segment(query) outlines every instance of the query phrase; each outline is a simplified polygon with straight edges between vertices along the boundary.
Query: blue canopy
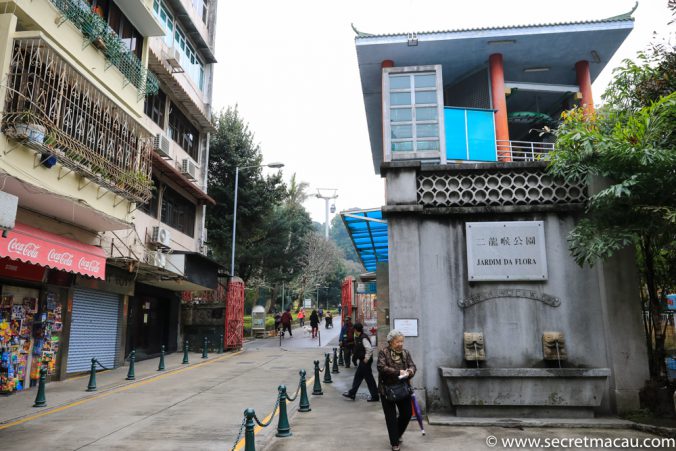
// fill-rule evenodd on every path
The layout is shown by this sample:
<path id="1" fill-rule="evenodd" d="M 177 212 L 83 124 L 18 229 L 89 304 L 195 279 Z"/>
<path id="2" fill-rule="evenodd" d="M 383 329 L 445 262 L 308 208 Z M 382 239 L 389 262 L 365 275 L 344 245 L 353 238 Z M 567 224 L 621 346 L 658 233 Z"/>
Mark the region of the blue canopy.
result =
<path id="1" fill-rule="evenodd" d="M 343 221 L 357 253 L 367 271 L 376 271 L 376 262 L 388 262 L 388 233 L 387 222 L 383 219 L 381 209 L 373 209 L 371 210 L 351 210 L 340 212 Z"/>

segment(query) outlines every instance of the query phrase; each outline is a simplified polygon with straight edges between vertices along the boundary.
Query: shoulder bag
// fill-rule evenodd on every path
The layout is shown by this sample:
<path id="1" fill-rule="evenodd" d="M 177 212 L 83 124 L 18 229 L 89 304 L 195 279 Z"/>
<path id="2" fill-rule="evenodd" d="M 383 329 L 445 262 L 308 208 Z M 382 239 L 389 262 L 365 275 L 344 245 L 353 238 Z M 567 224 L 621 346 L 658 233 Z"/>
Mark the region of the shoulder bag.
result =
<path id="1" fill-rule="evenodd" d="M 389 385 L 385 385 L 385 397 L 388 401 L 392 402 L 396 402 L 407 398 L 411 396 L 412 390 L 410 386 L 407 382 L 402 381 L 395 384 Z"/>

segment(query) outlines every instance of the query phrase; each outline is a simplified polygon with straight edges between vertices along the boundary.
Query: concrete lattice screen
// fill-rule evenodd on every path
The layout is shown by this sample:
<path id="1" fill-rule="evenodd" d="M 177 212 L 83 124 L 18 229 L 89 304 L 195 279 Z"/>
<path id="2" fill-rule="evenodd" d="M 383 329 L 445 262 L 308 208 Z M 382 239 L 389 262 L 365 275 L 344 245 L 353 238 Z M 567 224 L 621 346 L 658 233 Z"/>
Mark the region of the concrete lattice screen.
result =
<path id="1" fill-rule="evenodd" d="M 581 204 L 587 200 L 587 192 L 585 184 L 581 182 L 570 182 L 554 179 L 542 169 L 532 169 L 504 172 L 494 170 L 442 173 L 419 173 L 417 177 L 417 202 L 426 207 L 475 207 L 492 206 Z"/>

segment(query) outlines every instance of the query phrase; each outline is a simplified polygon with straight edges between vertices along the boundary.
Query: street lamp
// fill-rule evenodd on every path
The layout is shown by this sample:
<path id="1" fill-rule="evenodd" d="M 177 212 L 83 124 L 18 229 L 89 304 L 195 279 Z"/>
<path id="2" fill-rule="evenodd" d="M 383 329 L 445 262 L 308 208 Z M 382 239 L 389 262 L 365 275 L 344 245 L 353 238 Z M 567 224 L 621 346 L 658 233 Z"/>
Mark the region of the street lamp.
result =
<path id="1" fill-rule="evenodd" d="M 236 223 L 237 208 L 238 190 L 238 176 L 240 169 L 246 169 L 262 167 L 279 168 L 285 167 L 283 163 L 276 162 L 274 163 L 241 167 L 236 167 L 236 172 L 234 190 L 233 222 L 232 233 L 232 240 L 231 263 L 231 276 L 235 276 L 235 253 Z"/>

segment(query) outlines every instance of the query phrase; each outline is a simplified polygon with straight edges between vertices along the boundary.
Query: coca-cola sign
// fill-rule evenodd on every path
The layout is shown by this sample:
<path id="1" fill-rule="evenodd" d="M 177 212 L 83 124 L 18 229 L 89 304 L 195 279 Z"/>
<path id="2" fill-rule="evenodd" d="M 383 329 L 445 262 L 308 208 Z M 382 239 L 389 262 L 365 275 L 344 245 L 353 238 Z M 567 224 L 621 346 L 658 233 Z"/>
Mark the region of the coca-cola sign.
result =
<path id="1" fill-rule="evenodd" d="M 74 255 L 68 252 L 58 252 L 54 249 L 50 249 L 47 258 L 48 261 L 62 264 L 68 266 L 72 266 L 73 262 Z"/>
<path id="2" fill-rule="evenodd" d="M 105 276 L 105 265 L 106 259 L 105 252 L 99 247 L 93 246 L 22 224 L 17 223 L 14 229 L 9 232 L 7 238 L 0 240 L 0 257 L 5 257 L 30 263 L 70 272 L 74 272 L 104 280 Z"/>
<path id="3" fill-rule="evenodd" d="M 35 243 L 31 242 L 22 242 L 16 238 L 12 238 L 9 242 L 7 248 L 9 253 L 13 254 L 17 254 L 24 257 L 37 259 L 39 256 L 39 252 L 40 246 Z"/>

